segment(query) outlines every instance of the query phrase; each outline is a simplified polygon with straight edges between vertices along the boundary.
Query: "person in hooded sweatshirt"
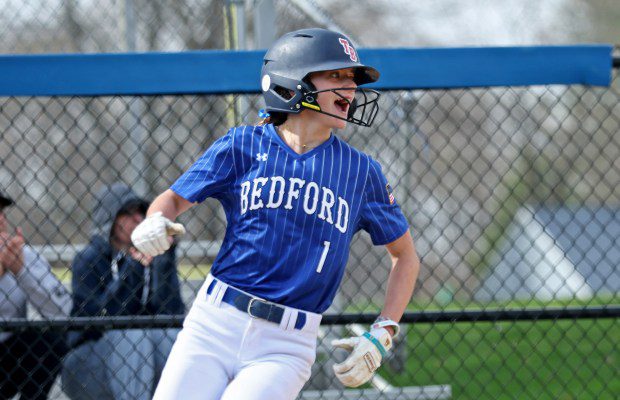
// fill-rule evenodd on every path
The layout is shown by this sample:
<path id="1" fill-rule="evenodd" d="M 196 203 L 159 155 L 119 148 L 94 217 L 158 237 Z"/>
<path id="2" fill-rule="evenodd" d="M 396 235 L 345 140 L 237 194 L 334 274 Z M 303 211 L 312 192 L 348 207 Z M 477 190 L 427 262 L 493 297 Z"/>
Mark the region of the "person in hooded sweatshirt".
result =
<path id="1" fill-rule="evenodd" d="M 93 216 L 93 232 L 89 243 L 75 258 L 72 265 L 73 310 L 70 315 L 83 317 L 139 315 L 184 315 L 185 308 L 181 297 L 176 265 L 175 244 L 163 254 L 155 257 L 144 256 L 132 247 L 130 236 L 134 228 L 144 219 L 149 202 L 140 198 L 124 183 L 115 183 L 102 189 L 97 193 Z M 115 330 L 88 329 L 80 332 L 69 332 L 69 343 L 72 349 L 64 360 L 62 379 L 63 390 L 71 399 L 151 399 L 177 333 L 178 329 L 137 329 Z"/>

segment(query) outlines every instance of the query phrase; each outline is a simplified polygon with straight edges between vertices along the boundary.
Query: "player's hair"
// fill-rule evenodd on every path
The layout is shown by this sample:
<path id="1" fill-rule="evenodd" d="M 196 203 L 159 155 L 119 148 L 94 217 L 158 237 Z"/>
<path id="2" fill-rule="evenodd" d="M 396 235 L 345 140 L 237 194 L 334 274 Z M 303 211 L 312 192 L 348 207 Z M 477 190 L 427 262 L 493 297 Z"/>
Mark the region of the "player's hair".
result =
<path id="1" fill-rule="evenodd" d="M 287 113 L 271 112 L 269 117 L 263 118 L 257 125 L 261 126 L 269 124 L 273 124 L 274 126 L 278 126 L 282 124 L 286 121 L 287 117 Z"/>
<path id="2" fill-rule="evenodd" d="M 260 126 L 268 124 L 272 124 L 276 126 L 283 124 L 287 118 L 287 114 L 282 112 L 269 112 L 270 116 L 265 118 L 261 121 L 259 123 Z M 293 93 L 289 90 L 285 88 L 281 87 L 277 87 L 274 89 L 278 95 L 287 100 L 289 100 L 293 97 Z"/>

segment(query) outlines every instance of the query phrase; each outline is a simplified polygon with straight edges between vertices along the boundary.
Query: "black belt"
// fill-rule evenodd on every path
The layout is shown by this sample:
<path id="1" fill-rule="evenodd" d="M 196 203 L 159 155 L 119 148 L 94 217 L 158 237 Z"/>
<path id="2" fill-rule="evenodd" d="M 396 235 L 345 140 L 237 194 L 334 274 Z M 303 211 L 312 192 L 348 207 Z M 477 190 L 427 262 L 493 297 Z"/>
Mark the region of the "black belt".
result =
<path id="1" fill-rule="evenodd" d="M 283 318 L 285 309 L 284 307 L 246 294 L 230 286 L 227 286 L 222 301 L 235 307 L 240 311 L 248 313 L 251 317 L 263 319 L 280 325 Z M 299 310 L 294 328 L 300 330 L 305 326 L 306 320 L 306 314 Z M 215 278 L 208 287 L 207 294 L 211 294 L 217 281 Z"/>

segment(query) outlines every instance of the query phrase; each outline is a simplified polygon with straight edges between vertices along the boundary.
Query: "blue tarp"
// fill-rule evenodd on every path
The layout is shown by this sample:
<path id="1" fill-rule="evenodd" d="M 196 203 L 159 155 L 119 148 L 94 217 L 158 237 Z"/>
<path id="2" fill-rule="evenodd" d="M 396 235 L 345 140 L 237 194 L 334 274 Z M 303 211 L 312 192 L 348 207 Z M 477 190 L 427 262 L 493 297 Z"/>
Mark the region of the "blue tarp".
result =
<path id="1" fill-rule="evenodd" d="M 171 53 L 77 54 L 37 55 L 0 55 L 0 96 L 129 95 L 183 94 L 190 93 L 216 94 L 221 93 L 259 93 L 260 71 L 264 51 L 214 51 Z M 387 49 L 359 49 L 360 58 L 366 64 L 376 67 L 382 74 L 378 83 L 368 86 L 381 90 L 505 86 L 518 86 L 560 84 L 576 84 L 608 86 L 611 80 L 612 45 L 580 45 L 573 46 Z"/>

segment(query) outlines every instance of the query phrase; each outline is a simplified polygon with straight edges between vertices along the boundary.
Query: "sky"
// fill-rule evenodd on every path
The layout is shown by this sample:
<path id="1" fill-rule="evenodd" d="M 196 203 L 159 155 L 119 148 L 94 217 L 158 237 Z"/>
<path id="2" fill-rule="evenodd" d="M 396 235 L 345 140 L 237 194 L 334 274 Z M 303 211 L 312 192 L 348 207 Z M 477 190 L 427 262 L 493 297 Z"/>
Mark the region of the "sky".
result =
<path id="1" fill-rule="evenodd" d="M 593 9 L 609 7 L 614 3 L 604 0 L 589 2 L 581 0 L 408 0 L 344 1 L 316 0 L 317 5 L 333 11 L 329 13 L 365 46 L 385 46 L 389 47 L 463 45 L 461 46 L 562 44 L 591 42 L 594 36 L 591 32 L 599 27 Z M 373 26 L 368 26 L 363 20 L 373 19 Z"/>

